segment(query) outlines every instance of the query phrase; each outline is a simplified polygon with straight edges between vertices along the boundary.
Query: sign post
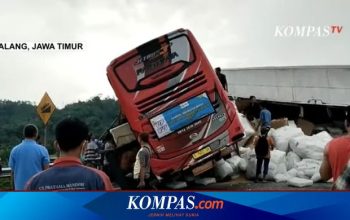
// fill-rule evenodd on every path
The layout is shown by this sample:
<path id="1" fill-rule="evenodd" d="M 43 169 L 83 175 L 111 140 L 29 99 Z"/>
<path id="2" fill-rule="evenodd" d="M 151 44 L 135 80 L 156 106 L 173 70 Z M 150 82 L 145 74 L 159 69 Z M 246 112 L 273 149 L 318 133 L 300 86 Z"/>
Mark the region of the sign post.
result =
<path id="1" fill-rule="evenodd" d="M 39 116 L 43 122 L 44 124 L 44 146 L 46 146 L 47 134 L 47 124 L 52 115 L 52 114 L 56 108 L 54 104 L 49 96 L 47 92 L 45 92 L 45 93 L 36 109 Z"/>

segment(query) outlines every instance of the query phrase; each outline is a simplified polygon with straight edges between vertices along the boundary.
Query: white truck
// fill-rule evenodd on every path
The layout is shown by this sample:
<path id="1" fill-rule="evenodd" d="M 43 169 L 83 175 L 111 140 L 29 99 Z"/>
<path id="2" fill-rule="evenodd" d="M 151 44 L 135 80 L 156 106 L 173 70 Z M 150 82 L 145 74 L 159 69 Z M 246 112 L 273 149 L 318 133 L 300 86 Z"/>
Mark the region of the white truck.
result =
<path id="1" fill-rule="evenodd" d="M 233 68 L 235 69 L 223 69 L 223 73 L 226 75 L 228 83 L 229 93 L 235 95 L 235 98 L 247 99 L 251 96 L 255 96 L 257 100 L 266 101 L 272 110 L 275 117 L 304 118 L 316 124 L 332 124 L 333 127 L 343 128 L 343 123 L 345 115 L 345 106 L 350 105 L 350 66 L 340 65 L 342 66 L 297 66 L 275 67 Z"/>

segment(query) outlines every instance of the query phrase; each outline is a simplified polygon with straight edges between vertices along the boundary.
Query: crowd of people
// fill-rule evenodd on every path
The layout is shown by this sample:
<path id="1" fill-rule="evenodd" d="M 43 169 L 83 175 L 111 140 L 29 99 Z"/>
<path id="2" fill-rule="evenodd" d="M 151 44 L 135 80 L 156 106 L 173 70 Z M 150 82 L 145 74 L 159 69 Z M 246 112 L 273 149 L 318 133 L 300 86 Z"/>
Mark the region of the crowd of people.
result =
<path id="1" fill-rule="evenodd" d="M 55 133 L 56 139 L 55 143 L 60 152 L 59 158 L 55 160 L 51 168 L 49 168 L 50 159 L 47 149 L 36 142 L 38 134 L 38 128 L 34 125 L 30 124 L 25 126 L 23 133 L 25 138 L 21 143 L 13 148 L 10 154 L 9 165 L 11 167 L 15 190 L 49 191 L 50 190 L 54 191 L 61 190 L 112 190 L 112 185 L 107 175 L 100 170 L 83 165 L 81 159 L 89 142 L 88 141 L 89 130 L 85 123 L 75 118 L 68 118 L 61 121 L 56 127 Z"/>
<path id="2" fill-rule="evenodd" d="M 117 167 L 114 155 L 116 147 L 111 134 L 107 135 L 104 143 L 94 138 L 85 123 L 75 118 L 66 118 L 57 124 L 55 131 L 56 140 L 54 144 L 59 156 L 49 169 L 50 159 L 47 149 L 39 143 L 38 128 L 32 124 L 25 125 L 23 132 L 24 140 L 12 149 L 9 159 L 9 165 L 11 169 L 15 190 L 44 191 L 81 190 L 116 190 L 118 186 L 113 187 L 112 182 L 119 178 L 115 168 Z M 243 112 L 257 133 L 253 142 L 257 160 L 255 181 L 265 181 L 268 171 L 271 152 L 275 146 L 274 142 L 268 135 L 271 125 L 271 113 L 263 103 L 258 103 L 255 97 L 251 95 L 249 105 Z M 320 170 L 321 178 L 326 181 L 332 178 L 335 182 L 334 189 L 350 189 L 350 106 L 348 108 L 345 125 L 349 134 L 333 139 L 325 148 L 323 161 Z M 137 188 L 151 188 L 151 174 L 150 161 L 152 151 L 149 142 L 149 135 L 145 133 L 140 133 L 137 138 L 140 147 L 134 159 L 133 173 L 131 175 Z M 221 73 L 221 68 L 215 68 L 217 76 L 226 92 L 228 87 L 225 75 Z"/>
<path id="3" fill-rule="evenodd" d="M 59 150 L 59 156 L 49 168 L 50 158 L 47 149 L 37 142 L 38 133 L 38 129 L 34 124 L 29 124 L 24 127 L 23 134 L 24 138 L 22 142 L 13 148 L 10 154 L 9 161 L 9 167 L 11 168 L 14 185 L 14 190 L 43 191 L 64 191 L 77 190 L 81 191 L 90 190 L 101 190 L 108 191 L 118 189 L 118 186 L 113 186 L 109 176 L 105 173 L 111 173 L 108 169 L 110 161 L 108 157 L 109 153 L 114 151 L 115 147 L 111 137 L 107 138 L 104 149 L 100 150 L 101 142 L 93 139 L 86 124 L 78 119 L 74 118 L 66 118 L 57 124 L 55 131 L 55 148 Z M 151 149 L 148 143 L 148 134 L 140 133 L 138 140 L 141 146 L 137 154 L 133 176 L 137 184 L 138 189 L 147 187 L 149 176 L 150 178 L 150 163 Z M 102 160 L 101 156 L 102 154 L 106 156 Z"/>

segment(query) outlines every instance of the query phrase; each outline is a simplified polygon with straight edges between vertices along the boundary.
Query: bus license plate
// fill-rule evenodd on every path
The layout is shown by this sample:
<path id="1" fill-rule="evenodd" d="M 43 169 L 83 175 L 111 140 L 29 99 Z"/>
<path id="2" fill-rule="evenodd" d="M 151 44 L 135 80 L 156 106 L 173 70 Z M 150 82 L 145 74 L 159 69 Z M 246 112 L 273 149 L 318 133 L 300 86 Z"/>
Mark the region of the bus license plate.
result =
<path id="1" fill-rule="evenodd" d="M 194 159 L 197 159 L 205 155 L 206 154 L 210 153 L 211 152 L 211 148 L 210 147 L 206 147 L 202 149 L 193 154 L 192 155 Z"/>

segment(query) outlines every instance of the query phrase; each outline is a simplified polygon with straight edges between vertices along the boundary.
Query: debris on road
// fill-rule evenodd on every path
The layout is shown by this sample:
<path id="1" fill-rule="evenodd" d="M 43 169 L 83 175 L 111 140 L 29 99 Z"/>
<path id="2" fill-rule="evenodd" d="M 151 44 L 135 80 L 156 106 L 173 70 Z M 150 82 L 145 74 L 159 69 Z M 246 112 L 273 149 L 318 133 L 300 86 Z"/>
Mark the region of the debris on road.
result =
<path id="1" fill-rule="evenodd" d="M 166 184 L 166 187 L 170 189 L 183 189 L 187 187 L 187 183 L 184 181 L 172 181 L 174 182 L 170 182 Z"/>
<path id="2" fill-rule="evenodd" d="M 206 186 L 210 184 L 216 183 L 216 179 L 212 177 L 208 177 L 204 178 L 199 178 L 195 180 L 195 182 L 196 184 Z"/>
<path id="3" fill-rule="evenodd" d="M 288 151 L 286 158 L 287 166 L 287 170 L 289 170 L 295 167 L 297 165 L 295 164 L 301 161 L 301 158 L 295 153 L 291 151 L 289 153 Z"/>
<path id="4" fill-rule="evenodd" d="M 241 147 L 243 147 L 247 145 L 256 132 L 252 126 L 249 121 L 246 117 L 246 116 L 240 113 L 238 113 L 239 119 L 242 126 L 244 130 L 244 134 L 245 134 L 241 141 L 238 142 L 238 146 Z"/>
<path id="5" fill-rule="evenodd" d="M 220 180 L 224 179 L 225 177 L 232 176 L 234 172 L 233 173 L 233 169 L 230 164 L 223 159 L 217 161 L 215 165 L 214 170 L 216 177 Z"/>
<path id="6" fill-rule="evenodd" d="M 298 187 L 304 187 L 313 185 L 313 181 L 311 180 L 309 180 L 301 178 L 296 177 L 292 177 L 287 180 L 288 185 Z"/>
<path id="7" fill-rule="evenodd" d="M 297 127 L 294 121 L 288 121 L 288 119 L 275 120 L 275 127 L 280 127 L 276 129 L 272 128 L 268 134 L 274 139 L 277 148 L 271 152 L 271 156 L 267 178 L 276 182 L 287 182 L 288 185 L 299 187 L 303 187 L 311 185 L 316 182 L 320 181 L 320 176 L 319 171 L 323 156 L 323 151 L 326 145 L 332 138 L 330 134 L 325 131 L 319 133 L 311 136 L 305 135 L 301 128 Z M 254 179 L 256 171 L 256 156 L 253 146 L 248 147 L 239 147 L 241 157 L 235 156 L 226 160 L 231 166 L 235 175 L 239 172 L 245 172 L 246 179 Z M 253 134 L 253 131 L 248 134 Z"/>
<path id="8" fill-rule="evenodd" d="M 295 137 L 302 136 L 304 135 L 303 131 L 299 128 L 297 128 L 289 126 L 285 126 L 277 129 L 271 129 L 269 133 L 269 134 L 274 140 L 276 145 L 276 149 L 279 150 L 286 152 L 288 152 L 289 148 L 288 149 L 289 144 L 289 140 Z"/>
<path id="9" fill-rule="evenodd" d="M 322 160 L 323 156 L 323 152 L 326 145 L 333 138 L 325 131 L 324 131 L 312 136 L 306 136 L 306 135 L 295 137 L 291 139 L 290 138 L 289 144 L 291 148 L 292 151 L 302 158 L 308 158 L 318 160 Z"/>

